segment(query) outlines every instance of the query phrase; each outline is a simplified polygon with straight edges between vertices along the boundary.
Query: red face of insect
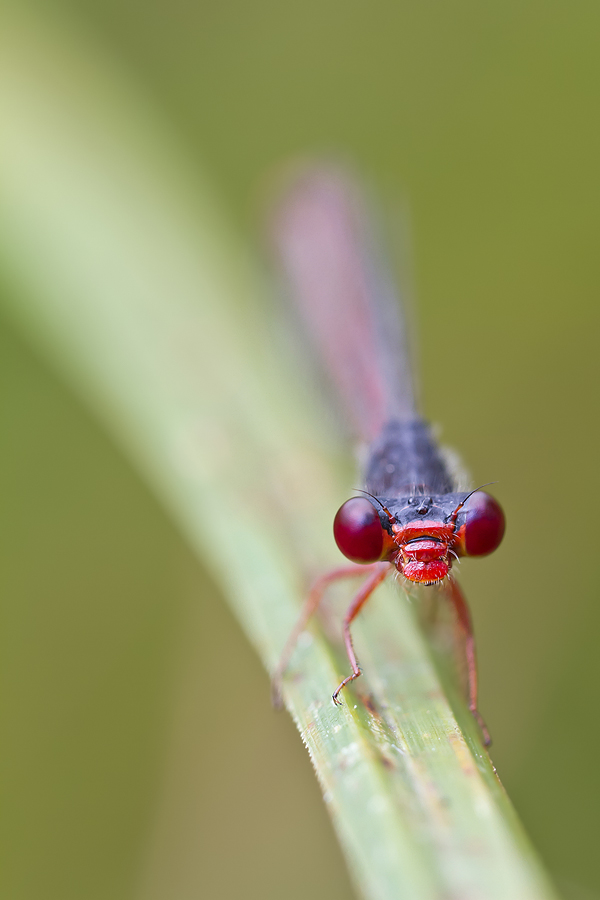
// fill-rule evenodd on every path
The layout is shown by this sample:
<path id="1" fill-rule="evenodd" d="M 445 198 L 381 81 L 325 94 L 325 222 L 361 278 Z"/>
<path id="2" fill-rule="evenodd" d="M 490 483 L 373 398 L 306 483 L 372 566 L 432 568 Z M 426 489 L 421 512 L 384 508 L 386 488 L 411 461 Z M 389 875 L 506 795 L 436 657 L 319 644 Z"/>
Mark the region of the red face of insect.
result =
<path id="1" fill-rule="evenodd" d="M 430 537 L 426 539 L 414 540 L 402 545 L 400 551 L 395 558 L 394 562 L 399 571 L 409 580 L 418 583 L 430 584 L 443 580 L 447 575 L 451 566 L 448 543 Z"/>
<path id="2" fill-rule="evenodd" d="M 355 497 L 343 504 L 334 519 L 334 537 L 339 548 L 346 557 L 356 563 L 367 564 L 379 561 L 389 561 L 409 580 L 417 583 L 432 584 L 443 580 L 449 573 L 453 557 L 486 555 L 496 549 L 503 537 L 505 525 L 503 512 L 496 500 L 482 491 L 477 491 L 448 513 L 443 522 L 438 518 L 423 518 L 423 507 L 415 507 L 415 515 L 404 515 L 404 523 L 399 522 L 383 505 L 381 513 L 366 497 Z"/>

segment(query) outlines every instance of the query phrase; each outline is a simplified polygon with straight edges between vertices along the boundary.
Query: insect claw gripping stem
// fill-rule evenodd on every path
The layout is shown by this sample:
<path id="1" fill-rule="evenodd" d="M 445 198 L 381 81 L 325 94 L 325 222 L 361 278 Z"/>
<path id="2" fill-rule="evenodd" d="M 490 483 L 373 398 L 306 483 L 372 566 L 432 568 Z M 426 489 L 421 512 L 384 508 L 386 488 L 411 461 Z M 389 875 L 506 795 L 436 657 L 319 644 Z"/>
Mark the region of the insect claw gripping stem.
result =
<path id="1" fill-rule="evenodd" d="M 482 734 L 484 745 L 486 748 L 490 747 L 492 743 L 492 739 L 485 722 L 482 716 L 476 708 L 470 708 L 470 710 L 480 728 Z"/>
<path id="2" fill-rule="evenodd" d="M 362 669 L 358 666 L 358 670 L 350 675 L 343 679 L 334 692 L 332 696 L 333 703 L 337 706 L 341 706 L 342 705 L 339 695 L 345 686 L 357 678 L 362 674 Z"/>

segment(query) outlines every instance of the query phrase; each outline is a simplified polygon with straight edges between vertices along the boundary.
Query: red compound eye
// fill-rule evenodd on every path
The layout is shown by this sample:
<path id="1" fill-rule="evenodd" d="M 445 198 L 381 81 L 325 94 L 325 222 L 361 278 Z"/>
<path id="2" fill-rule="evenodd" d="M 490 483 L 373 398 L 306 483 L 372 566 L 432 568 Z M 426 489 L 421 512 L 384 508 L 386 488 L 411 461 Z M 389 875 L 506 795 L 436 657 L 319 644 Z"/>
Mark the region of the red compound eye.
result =
<path id="1" fill-rule="evenodd" d="M 500 545 L 505 529 L 505 518 L 502 509 L 497 501 L 486 492 L 478 491 L 471 496 L 465 506 L 466 517 L 465 538 L 465 548 L 468 556 L 479 556 L 491 553 Z"/>
<path id="2" fill-rule="evenodd" d="M 345 502 L 338 511 L 334 520 L 334 538 L 339 548 L 344 555 L 353 562 L 365 564 L 374 562 L 380 559 L 383 551 L 383 531 L 379 516 L 374 506 L 365 498 L 356 497 Z"/>

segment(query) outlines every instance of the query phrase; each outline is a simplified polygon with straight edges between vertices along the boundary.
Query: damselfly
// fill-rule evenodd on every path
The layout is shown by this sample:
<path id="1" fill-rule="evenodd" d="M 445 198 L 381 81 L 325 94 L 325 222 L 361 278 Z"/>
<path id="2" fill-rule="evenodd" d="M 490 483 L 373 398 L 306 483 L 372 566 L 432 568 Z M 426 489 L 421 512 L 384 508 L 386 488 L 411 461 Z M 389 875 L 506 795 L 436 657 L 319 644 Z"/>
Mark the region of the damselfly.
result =
<path id="1" fill-rule="evenodd" d="M 498 502 L 484 490 L 461 490 L 447 453 L 438 447 L 430 427 L 420 414 L 407 350 L 406 329 L 401 308 L 381 260 L 365 210 L 364 202 L 352 180 L 337 170 L 320 167 L 305 171 L 294 183 L 279 208 L 274 223 L 275 242 L 296 305 L 356 435 L 365 448 L 364 487 L 342 505 L 334 519 L 334 536 L 339 549 L 354 565 L 341 567 L 321 577 L 312 588 L 273 677 L 274 698 L 280 701 L 281 683 L 299 636 L 317 607 L 328 584 L 364 572 L 366 579 L 348 609 L 342 627 L 351 671 L 333 691 L 333 702 L 339 705 L 342 689 L 361 674 L 351 636 L 350 626 L 378 585 L 394 570 L 410 582 L 438 586 L 451 602 L 465 640 L 469 706 L 489 743 L 487 731 L 478 711 L 476 656 L 470 612 L 451 567 L 459 557 L 487 555 L 497 548 L 504 534 L 504 515 Z M 448 378 L 452 379 L 452 363 L 448 363 Z"/>

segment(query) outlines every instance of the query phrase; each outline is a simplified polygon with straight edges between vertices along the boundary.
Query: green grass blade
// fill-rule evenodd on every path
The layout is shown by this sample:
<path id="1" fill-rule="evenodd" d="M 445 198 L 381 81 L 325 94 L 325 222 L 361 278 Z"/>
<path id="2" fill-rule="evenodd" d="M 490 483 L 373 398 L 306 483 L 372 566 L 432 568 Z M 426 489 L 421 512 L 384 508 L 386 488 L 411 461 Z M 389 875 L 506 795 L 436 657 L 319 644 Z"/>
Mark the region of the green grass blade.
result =
<path id="1" fill-rule="evenodd" d="M 215 202 L 151 108 L 121 74 L 86 47 L 79 52 L 46 22 L 36 31 L 33 18 L 5 21 L 0 40 L 0 191 L 0 251 L 5 275 L 13 283 L 11 314 L 55 362 L 121 442 L 220 583 L 266 666 L 272 669 L 299 607 L 309 575 L 338 561 L 330 533 L 331 515 L 348 492 L 348 461 L 324 417 L 312 408 L 295 371 L 273 352 L 260 297 L 265 288 L 246 253 L 223 222 Z M 353 875 L 363 896 L 375 900 L 454 898 L 462 900 L 549 900 L 553 893 L 463 705 L 440 680 L 409 603 L 390 584 L 379 591 L 356 628 L 356 643 L 366 674 L 340 710 L 329 699 L 341 673 L 329 647 L 316 628 L 296 652 L 286 684 L 285 698 L 310 754 Z"/>

